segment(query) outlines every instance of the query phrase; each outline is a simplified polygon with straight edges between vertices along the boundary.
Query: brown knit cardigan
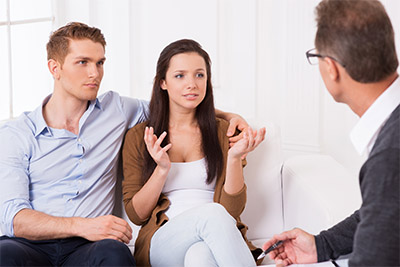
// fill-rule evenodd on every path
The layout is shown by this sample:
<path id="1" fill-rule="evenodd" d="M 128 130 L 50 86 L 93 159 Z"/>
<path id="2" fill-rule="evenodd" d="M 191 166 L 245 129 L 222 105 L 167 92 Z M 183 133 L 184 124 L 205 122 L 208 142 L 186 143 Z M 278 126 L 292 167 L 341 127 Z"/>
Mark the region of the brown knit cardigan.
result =
<path id="1" fill-rule="evenodd" d="M 149 218 L 142 220 L 137 214 L 131 202 L 134 195 L 142 188 L 144 184 L 141 178 L 142 171 L 144 167 L 144 154 L 146 147 L 143 140 L 145 127 L 147 126 L 147 121 L 137 125 L 128 131 L 126 135 L 123 147 L 123 171 L 124 175 L 123 188 L 123 200 L 126 212 L 130 220 L 137 225 L 142 225 L 136 240 L 134 256 L 138 266 L 150 266 L 149 253 L 151 239 L 153 235 L 164 223 L 168 221 L 168 217 L 165 214 L 165 210 L 169 207 L 170 203 L 169 199 L 163 194 L 161 194 L 157 203 Z M 223 173 L 217 178 L 214 195 L 214 202 L 219 203 L 224 206 L 230 214 L 237 222 L 237 226 L 255 258 L 263 251 L 256 247 L 246 238 L 247 226 L 241 222 L 240 215 L 245 208 L 246 200 L 246 184 L 241 191 L 233 195 L 226 193 L 223 188 L 225 182 L 226 168 L 223 168 Z M 221 147 L 223 152 L 224 166 L 226 166 L 227 154 L 229 147 L 229 140 L 226 134 L 228 126 L 228 122 L 217 118 L 218 136 Z"/>

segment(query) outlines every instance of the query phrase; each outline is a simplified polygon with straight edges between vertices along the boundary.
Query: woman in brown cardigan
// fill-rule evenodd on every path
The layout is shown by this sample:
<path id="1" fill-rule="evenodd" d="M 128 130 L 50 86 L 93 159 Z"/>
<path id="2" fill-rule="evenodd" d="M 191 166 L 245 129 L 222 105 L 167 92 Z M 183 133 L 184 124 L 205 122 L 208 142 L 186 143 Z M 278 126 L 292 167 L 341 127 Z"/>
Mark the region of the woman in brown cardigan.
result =
<path id="1" fill-rule="evenodd" d="M 124 172 L 123 193 L 125 208 L 130 219 L 136 224 L 141 226 L 135 245 L 135 258 L 138 265 L 169 266 L 255 266 L 254 257 L 262 252 L 247 240 L 245 235 L 247 228 L 240 220 L 240 215 L 246 204 L 246 187 L 243 176 L 243 157 L 264 140 L 265 128 L 255 132 L 250 128 L 244 133 L 244 137 L 229 148 L 229 141 L 226 135 L 228 123 L 215 117 L 209 56 L 198 43 L 192 40 L 179 40 L 167 46 L 160 54 L 150 103 L 149 120 L 134 127 L 127 133 L 123 149 L 123 168 Z"/>

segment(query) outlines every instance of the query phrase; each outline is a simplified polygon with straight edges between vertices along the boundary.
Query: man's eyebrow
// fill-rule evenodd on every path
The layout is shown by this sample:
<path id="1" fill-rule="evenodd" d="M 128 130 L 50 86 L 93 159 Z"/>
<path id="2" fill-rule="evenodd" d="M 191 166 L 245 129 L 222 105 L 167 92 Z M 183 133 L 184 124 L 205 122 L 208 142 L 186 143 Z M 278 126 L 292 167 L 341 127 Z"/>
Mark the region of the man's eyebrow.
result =
<path id="1" fill-rule="evenodd" d="M 76 56 L 75 59 L 82 59 L 87 60 L 91 60 L 91 58 L 90 57 L 80 56 Z"/>
<path id="2" fill-rule="evenodd" d="M 79 56 L 75 57 L 76 61 L 77 59 L 90 61 L 94 59 L 93 58 L 82 56 Z M 104 56 L 103 58 L 101 58 L 97 61 L 105 61 L 106 59 Z"/>

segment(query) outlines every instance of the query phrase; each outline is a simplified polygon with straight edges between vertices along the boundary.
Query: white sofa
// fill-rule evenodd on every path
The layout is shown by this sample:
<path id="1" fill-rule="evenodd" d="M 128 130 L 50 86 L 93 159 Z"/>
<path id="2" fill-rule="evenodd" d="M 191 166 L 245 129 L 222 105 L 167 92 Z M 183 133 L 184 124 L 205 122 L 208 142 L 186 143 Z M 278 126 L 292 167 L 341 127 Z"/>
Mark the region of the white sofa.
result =
<path id="1" fill-rule="evenodd" d="M 361 197 L 358 182 L 358 177 L 352 177 L 342 165 L 329 156 L 320 154 L 296 156 L 283 160 L 279 127 L 268 123 L 266 138 L 262 144 L 254 151 L 249 154 L 247 158 L 248 163 L 244 170 L 245 179 L 248 188 L 247 195 L 247 205 L 241 217 L 243 222 L 249 226 L 248 237 L 255 245 L 261 246 L 268 238 L 277 233 L 297 227 L 301 228 L 313 234 L 317 234 L 322 230 L 330 227 L 354 212 L 361 205 Z M 121 206 L 116 205 L 117 214 L 123 214 L 122 216 L 129 221 Z M 262 264 L 272 264 L 267 256 Z M 134 246 L 134 240 L 128 245 L 133 252 Z M 137 234 L 139 227 L 131 224 Z M 119 195 L 117 203 L 121 203 Z"/>

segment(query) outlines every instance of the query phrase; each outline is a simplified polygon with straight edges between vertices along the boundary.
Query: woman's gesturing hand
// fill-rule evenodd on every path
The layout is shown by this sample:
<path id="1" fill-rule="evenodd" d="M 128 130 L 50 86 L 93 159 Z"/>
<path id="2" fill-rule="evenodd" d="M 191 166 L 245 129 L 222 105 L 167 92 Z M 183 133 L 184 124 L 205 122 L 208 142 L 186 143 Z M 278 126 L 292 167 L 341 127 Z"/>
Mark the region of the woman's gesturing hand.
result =
<path id="1" fill-rule="evenodd" d="M 167 151 L 171 148 L 172 144 L 169 144 L 162 148 L 161 144 L 168 133 L 164 132 L 159 136 L 159 138 L 154 134 L 154 130 L 153 127 L 147 127 L 145 128 L 144 139 L 145 143 L 148 151 L 151 156 L 158 166 L 163 169 L 169 169 L 171 164 L 170 161 Z"/>

